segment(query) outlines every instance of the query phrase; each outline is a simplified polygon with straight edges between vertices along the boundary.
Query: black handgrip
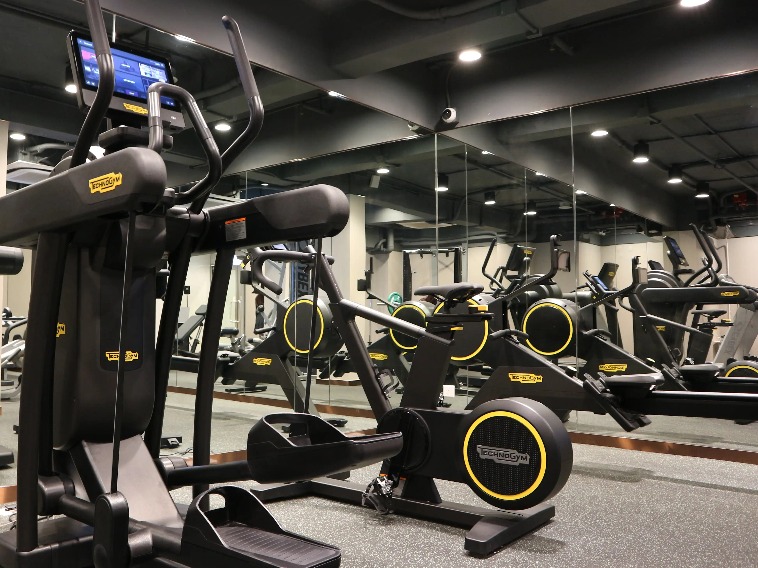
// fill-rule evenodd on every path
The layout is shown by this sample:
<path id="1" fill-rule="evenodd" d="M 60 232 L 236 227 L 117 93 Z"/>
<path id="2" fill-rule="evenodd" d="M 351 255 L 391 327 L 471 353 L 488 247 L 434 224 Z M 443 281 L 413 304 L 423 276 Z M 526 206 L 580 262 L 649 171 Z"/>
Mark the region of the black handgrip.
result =
<path id="1" fill-rule="evenodd" d="M 245 95 L 248 99 L 259 96 L 259 92 L 249 62 L 246 51 L 237 22 L 232 18 L 228 16 L 223 16 L 222 22 L 227 31 L 232 51 Z"/>
<path id="2" fill-rule="evenodd" d="M 254 333 L 257 334 L 262 334 L 270 332 L 276 329 L 276 328 L 275 324 L 274 326 L 270 326 L 261 328 L 258 328 L 254 329 Z"/>
<path id="3" fill-rule="evenodd" d="M 486 269 L 492 254 L 495 246 L 497 242 L 497 237 L 491 242 L 487 253 L 482 266 L 482 274 L 491 282 L 491 287 L 492 291 L 500 290 L 504 291 L 505 289 L 499 281 L 492 276 L 487 273 Z M 492 288 L 493 283 L 496 288 Z"/>
<path id="4" fill-rule="evenodd" d="M 251 264 L 252 278 L 266 288 L 278 295 L 282 293 L 282 288 L 263 274 L 263 264 L 268 260 L 284 262 L 300 262 L 304 264 L 308 264 L 312 262 L 316 255 L 315 251 L 309 252 L 280 250 L 274 249 L 265 251 L 257 247 L 255 247 L 250 250 L 254 257 Z M 335 258 L 327 256 L 323 256 L 329 264 L 333 264 Z"/>
<path id="5" fill-rule="evenodd" d="M 115 72 L 106 30 L 100 6 L 99 0 L 85 0 L 85 8 L 89 27 L 97 60 L 99 76 L 97 93 L 84 121 L 71 157 L 69 167 L 74 168 L 84 163 L 99 131 L 100 125 L 110 105 L 115 85 Z"/>
<path id="6" fill-rule="evenodd" d="M 197 214 L 201 211 L 207 197 L 222 175 L 222 161 L 220 152 L 210 130 L 207 125 L 195 100 L 189 92 L 179 86 L 166 83 L 159 82 L 151 84 L 148 90 L 149 134 L 149 148 L 157 152 L 161 152 L 163 141 L 163 125 L 161 115 L 161 94 L 166 93 L 182 102 L 187 113 L 196 131 L 208 161 L 208 171 L 205 177 L 188 190 L 177 194 L 176 204 L 183 204 L 192 203 L 191 211 Z"/>
<path id="7" fill-rule="evenodd" d="M 234 19 L 224 15 L 222 22 L 226 29 L 234 58 L 248 104 L 249 114 L 249 120 L 245 129 L 235 141 L 227 149 L 221 158 L 224 172 L 246 147 L 253 142 L 259 133 L 263 124 L 264 110 L 255 79 L 250 66 L 250 62 L 244 45 L 238 25 Z"/>
<path id="8" fill-rule="evenodd" d="M 701 227 L 697 229 L 701 235 L 704 241 L 707 245 L 717 266 L 713 269 L 717 275 L 721 271 L 723 267 L 723 263 L 717 249 L 708 235 L 704 231 Z"/>
<path id="9" fill-rule="evenodd" d="M 0 246 L 0 274 L 5 275 L 16 275 L 23 269 L 24 259 L 21 249 L 13 247 Z"/>
<path id="10" fill-rule="evenodd" d="M 529 339 L 529 334 L 520 330 L 514 329 L 504 329 L 497 331 L 490 334 L 490 338 L 494 340 L 506 336 L 510 336 L 525 340 Z"/>

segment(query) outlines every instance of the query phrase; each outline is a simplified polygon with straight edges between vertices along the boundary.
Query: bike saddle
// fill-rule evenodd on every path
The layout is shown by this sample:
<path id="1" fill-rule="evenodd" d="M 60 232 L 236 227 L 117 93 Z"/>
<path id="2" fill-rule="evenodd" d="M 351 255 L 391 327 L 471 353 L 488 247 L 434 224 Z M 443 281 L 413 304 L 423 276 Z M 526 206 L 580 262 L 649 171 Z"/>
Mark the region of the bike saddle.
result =
<path id="1" fill-rule="evenodd" d="M 462 303 L 475 296 L 483 291 L 483 286 L 469 283 L 455 283 L 448 285 L 426 286 L 419 288 L 415 292 L 416 295 L 425 296 L 435 296 L 448 303 Z"/>

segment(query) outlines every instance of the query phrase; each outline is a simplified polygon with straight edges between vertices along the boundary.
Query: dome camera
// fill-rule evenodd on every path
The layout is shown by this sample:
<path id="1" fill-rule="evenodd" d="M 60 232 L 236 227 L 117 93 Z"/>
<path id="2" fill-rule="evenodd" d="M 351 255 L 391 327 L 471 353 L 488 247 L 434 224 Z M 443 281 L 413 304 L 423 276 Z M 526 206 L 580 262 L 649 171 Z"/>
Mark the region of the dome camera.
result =
<path id="1" fill-rule="evenodd" d="M 441 119 L 444 123 L 449 124 L 453 124 L 457 122 L 457 114 L 456 109 L 452 107 L 447 107 L 449 108 L 445 108 L 441 115 Z"/>

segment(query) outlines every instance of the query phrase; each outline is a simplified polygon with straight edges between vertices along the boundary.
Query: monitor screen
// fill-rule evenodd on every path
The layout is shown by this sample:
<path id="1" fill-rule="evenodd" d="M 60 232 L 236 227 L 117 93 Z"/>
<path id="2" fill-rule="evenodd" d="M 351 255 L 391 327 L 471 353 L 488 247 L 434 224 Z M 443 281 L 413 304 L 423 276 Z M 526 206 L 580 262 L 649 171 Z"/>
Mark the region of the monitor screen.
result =
<path id="1" fill-rule="evenodd" d="M 524 260 L 531 257 L 535 249 L 516 244 L 512 248 L 505 266 L 506 271 L 520 271 L 525 268 Z"/>
<path id="2" fill-rule="evenodd" d="M 669 259 L 675 267 L 682 266 L 689 266 L 688 262 L 677 242 L 674 238 L 668 236 L 664 236 L 664 240 L 667 246 Z"/>
<path id="3" fill-rule="evenodd" d="M 596 278 L 602 281 L 606 290 L 612 288 L 614 279 L 618 268 L 618 264 L 609 262 L 605 262 Z"/>
<path id="4" fill-rule="evenodd" d="M 609 289 L 606 284 L 600 276 L 592 276 L 591 278 L 595 285 L 601 290 L 608 293 Z"/>
<path id="5" fill-rule="evenodd" d="M 115 74 L 114 95 L 110 105 L 113 110 L 147 116 L 147 92 L 150 85 L 156 82 L 174 83 L 168 60 L 157 55 L 141 52 L 128 47 L 111 45 Z M 91 107 L 99 82 L 99 70 L 94 48 L 90 38 L 76 33 L 70 33 L 70 46 L 72 60 L 72 69 L 80 94 L 80 104 Z M 162 115 L 165 121 L 179 127 L 183 126 L 183 120 L 179 103 L 176 99 L 166 96 L 161 96 Z"/>

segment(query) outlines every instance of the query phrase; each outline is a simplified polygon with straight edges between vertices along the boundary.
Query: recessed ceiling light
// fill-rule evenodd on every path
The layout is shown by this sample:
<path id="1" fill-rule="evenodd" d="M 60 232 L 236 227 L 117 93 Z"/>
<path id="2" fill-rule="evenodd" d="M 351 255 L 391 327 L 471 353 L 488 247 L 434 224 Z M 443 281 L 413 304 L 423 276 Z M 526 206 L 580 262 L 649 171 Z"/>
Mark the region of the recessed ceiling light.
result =
<path id="1" fill-rule="evenodd" d="M 667 180 L 669 184 L 677 184 L 682 183 L 683 179 L 682 178 L 682 172 L 680 166 L 673 166 L 669 169 L 668 176 L 668 180 Z"/>
<path id="2" fill-rule="evenodd" d="M 537 214 L 537 211 L 535 210 L 528 210 L 523 213 L 523 215 L 528 216 L 533 216 Z"/>
<path id="3" fill-rule="evenodd" d="M 591 136 L 596 137 L 603 137 L 608 135 L 608 131 L 603 129 L 597 129 L 591 132 Z"/>
<path id="4" fill-rule="evenodd" d="M 10 139 L 18 141 L 22 141 L 26 139 L 26 136 L 22 133 L 16 132 L 14 132 L 9 135 Z"/>
<path id="5" fill-rule="evenodd" d="M 231 130 L 231 125 L 225 122 L 219 122 L 214 125 L 214 129 L 220 132 L 226 132 L 230 130 Z"/>
<path id="6" fill-rule="evenodd" d="M 390 172 L 389 168 L 385 167 L 381 167 L 376 170 L 377 175 L 378 174 L 387 174 Z"/>
<path id="7" fill-rule="evenodd" d="M 538 171 L 534 171 L 535 175 L 538 176 L 546 177 L 546 174 L 543 173 Z"/>
<path id="8" fill-rule="evenodd" d="M 697 191 L 695 197 L 701 199 L 706 199 L 710 197 L 709 186 L 708 182 L 699 182 L 696 187 Z"/>
<path id="9" fill-rule="evenodd" d="M 449 187 L 449 179 L 446 174 L 440 173 L 438 176 L 436 187 L 436 191 L 441 192 L 448 191 Z"/>
<path id="10" fill-rule="evenodd" d="M 67 83 L 64 88 L 66 92 L 73 94 L 77 93 L 77 86 L 73 83 Z"/>
<path id="11" fill-rule="evenodd" d="M 260 185 L 264 187 L 266 187 L 270 185 L 267 183 L 261 183 Z"/>
<path id="12" fill-rule="evenodd" d="M 346 98 L 344 95 L 336 91 L 330 90 L 329 92 L 328 90 L 328 95 L 332 97 L 339 98 Z"/>
<path id="13" fill-rule="evenodd" d="M 492 152 L 486 150 L 482 150 L 482 154 L 485 155 L 492 155 Z"/>
<path id="14" fill-rule="evenodd" d="M 195 43 L 194 39 L 184 35 L 179 34 L 175 34 L 175 38 L 180 41 L 185 42 L 191 43 Z"/>
<path id="15" fill-rule="evenodd" d="M 494 205 L 496 202 L 495 195 L 494 191 L 487 191 L 489 192 L 485 192 L 484 197 L 485 197 L 484 204 L 487 205 Z"/>
<path id="16" fill-rule="evenodd" d="M 584 195 L 588 194 L 587 193 L 585 190 L 577 189 L 575 192 L 575 194 L 579 196 Z"/>
<path id="17" fill-rule="evenodd" d="M 687 8 L 700 6 L 705 4 L 710 0 L 681 0 L 679 4 L 683 7 L 687 7 Z"/>
<path id="18" fill-rule="evenodd" d="M 473 62 L 479 60 L 482 56 L 481 52 L 477 49 L 467 49 L 460 52 L 458 57 L 460 61 L 465 62 Z"/>
<path id="19" fill-rule="evenodd" d="M 610 203 L 609 206 L 613 208 L 617 207 L 616 206 L 614 203 Z"/>
<path id="20" fill-rule="evenodd" d="M 638 142 L 633 149 L 633 162 L 638 164 L 647 163 L 649 160 L 649 145 L 644 142 Z"/>

